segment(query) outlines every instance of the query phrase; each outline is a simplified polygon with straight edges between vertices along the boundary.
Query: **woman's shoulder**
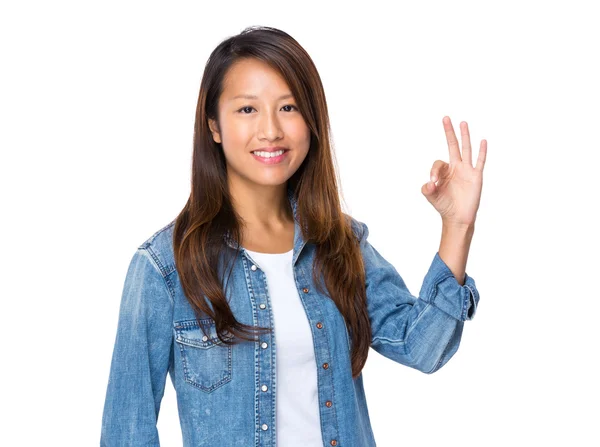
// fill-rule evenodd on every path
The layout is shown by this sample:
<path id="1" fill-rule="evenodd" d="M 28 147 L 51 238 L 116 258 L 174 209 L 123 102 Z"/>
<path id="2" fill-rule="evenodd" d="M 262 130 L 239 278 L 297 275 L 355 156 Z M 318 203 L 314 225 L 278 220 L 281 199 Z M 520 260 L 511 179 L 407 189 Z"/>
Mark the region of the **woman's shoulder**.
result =
<path id="1" fill-rule="evenodd" d="M 350 223 L 352 230 L 358 239 L 360 241 L 367 237 L 369 231 L 367 225 L 363 222 L 359 220 L 348 214 L 344 213 L 344 215 Z"/>
<path id="2" fill-rule="evenodd" d="M 156 231 L 139 245 L 138 249 L 146 250 L 152 257 L 162 270 L 163 275 L 167 275 L 175 268 L 173 244 L 173 236 L 175 221 L 174 219 Z"/>

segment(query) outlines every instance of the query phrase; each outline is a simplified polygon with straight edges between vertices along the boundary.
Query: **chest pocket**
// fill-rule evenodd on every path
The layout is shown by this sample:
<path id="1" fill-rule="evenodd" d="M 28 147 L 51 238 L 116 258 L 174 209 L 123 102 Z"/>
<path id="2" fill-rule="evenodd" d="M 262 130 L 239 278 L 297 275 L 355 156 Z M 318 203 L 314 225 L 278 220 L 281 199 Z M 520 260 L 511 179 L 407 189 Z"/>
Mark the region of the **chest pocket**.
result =
<path id="1" fill-rule="evenodd" d="M 205 336 L 196 319 L 178 321 L 174 322 L 175 334 L 175 340 L 180 350 L 184 378 L 186 382 L 205 392 L 211 392 L 231 381 L 232 373 L 232 345 L 226 345 L 217 337 L 215 323 L 212 318 L 200 319 L 205 328 L 208 336 Z"/>

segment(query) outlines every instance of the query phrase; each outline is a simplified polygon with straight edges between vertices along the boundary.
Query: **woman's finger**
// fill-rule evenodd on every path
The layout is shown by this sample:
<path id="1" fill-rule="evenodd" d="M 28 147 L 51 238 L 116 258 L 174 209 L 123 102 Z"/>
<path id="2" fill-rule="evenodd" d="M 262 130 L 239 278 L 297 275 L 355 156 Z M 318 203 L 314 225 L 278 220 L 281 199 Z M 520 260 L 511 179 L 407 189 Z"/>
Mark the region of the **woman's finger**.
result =
<path id="1" fill-rule="evenodd" d="M 462 157 L 463 162 L 469 163 L 472 168 L 472 152 L 470 140 L 470 135 L 467 122 L 464 121 L 460 123 L 461 133 Z"/>
<path id="2" fill-rule="evenodd" d="M 475 169 L 482 171 L 485 165 L 486 158 L 487 152 L 487 142 L 485 139 L 481 141 L 478 157 Z"/>
<path id="3" fill-rule="evenodd" d="M 443 176 L 448 165 L 449 164 L 441 160 L 436 160 L 433 165 L 430 171 L 430 180 L 435 183 L 439 180 L 441 176 Z"/>
<path id="4" fill-rule="evenodd" d="M 450 118 L 446 115 L 443 119 L 443 124 L 447 140 L 449 151 L 450 163 L 460 163 L 462 160 L 460 152 L 459 144 L 452 125 Z"/>

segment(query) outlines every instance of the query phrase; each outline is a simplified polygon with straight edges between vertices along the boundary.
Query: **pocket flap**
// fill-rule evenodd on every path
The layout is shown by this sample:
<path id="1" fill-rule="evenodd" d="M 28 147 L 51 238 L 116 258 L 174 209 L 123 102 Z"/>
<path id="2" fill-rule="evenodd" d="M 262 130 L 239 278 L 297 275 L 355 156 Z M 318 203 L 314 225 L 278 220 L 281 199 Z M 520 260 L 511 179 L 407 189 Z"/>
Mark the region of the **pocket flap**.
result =
<path id="1" fill-rule="evenodd" d="M 174 340 L 179 343 L 194 347 L 207 349 L 215 345 L 222 345 L 223 343 L 218 337 L 216 331 L 216 326 L 215 322 L 212 318 L 200 319 L 208 335 L 205 336 L 196 319 L 181 320 L 174 322 L 174 327 L 176 336 Z"/>

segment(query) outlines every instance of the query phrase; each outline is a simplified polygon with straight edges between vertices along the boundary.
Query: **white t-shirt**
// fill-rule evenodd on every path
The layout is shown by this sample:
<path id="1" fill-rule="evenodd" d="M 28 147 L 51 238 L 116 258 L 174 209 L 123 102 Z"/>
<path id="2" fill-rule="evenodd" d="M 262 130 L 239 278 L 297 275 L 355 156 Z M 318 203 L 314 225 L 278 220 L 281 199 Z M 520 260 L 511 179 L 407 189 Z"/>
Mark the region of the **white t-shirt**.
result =
<path id="1" fill-rule="evenodd" d="M 266 274 L 268 291 L 274 318 L 274 328 L 276 344 L 276 421 L 277 445 L 288 447 L 321 447 L 325 444 L 322 440 L 317 385 L 317 370 L 311 329 L 294 280 L 292 264 L 293 250 L 281 254 L 261 253 L 246 249 L 259 268 Z"/>

